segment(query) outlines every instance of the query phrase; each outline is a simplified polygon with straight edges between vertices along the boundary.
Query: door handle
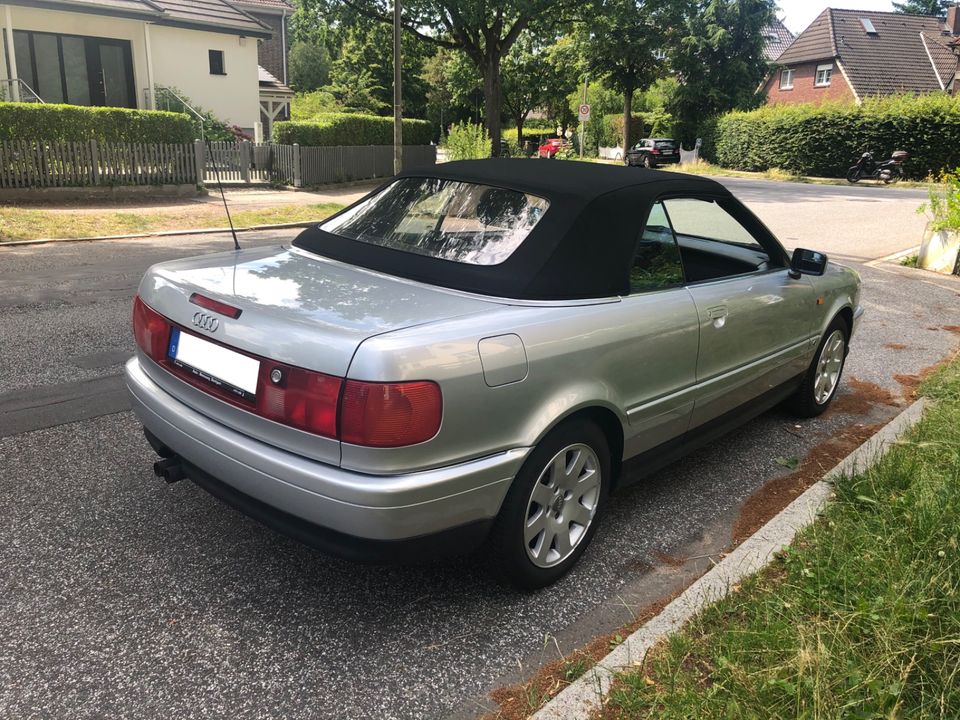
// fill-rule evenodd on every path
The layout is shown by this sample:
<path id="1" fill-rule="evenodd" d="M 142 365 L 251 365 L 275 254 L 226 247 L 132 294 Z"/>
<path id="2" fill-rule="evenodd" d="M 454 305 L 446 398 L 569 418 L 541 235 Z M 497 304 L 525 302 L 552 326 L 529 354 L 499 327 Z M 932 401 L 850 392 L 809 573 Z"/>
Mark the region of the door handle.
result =
<path id="1" fill-rule="evenodd" d="M 728 310 L 726 306 L 713 306 L 715 307 L 708 308 L 706 312 L 708 318 L 712 320 L 712 324 L 716 329 L 720 329 L 724 327 L 728 313 Z"/>

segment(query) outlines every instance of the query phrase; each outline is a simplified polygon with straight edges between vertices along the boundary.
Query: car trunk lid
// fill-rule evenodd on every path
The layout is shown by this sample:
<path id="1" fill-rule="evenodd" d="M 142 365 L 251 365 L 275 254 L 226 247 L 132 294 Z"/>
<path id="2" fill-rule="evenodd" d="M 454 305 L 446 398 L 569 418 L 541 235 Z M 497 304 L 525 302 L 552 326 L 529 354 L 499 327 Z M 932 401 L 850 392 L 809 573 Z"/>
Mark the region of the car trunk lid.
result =
<path id="1" fill-rule="evenodd" d="M 464 295 L 346 265 L 297 250 L 273 247 L 205 256 L 159 264 L 148 271 L 140 285 L 139 295 L 145 304 L 180 328 L 180 334 L 192 335 L 243 353 L 339 378 L 346 376 L 355 351 L 366 338 L 400 329 L 488 310 L 493 301 Z M 224 393 L 201 379 L 178 377 L 177 368 L 150 367 L 146 370 L 160 385 L 191 407 L 232 428 L 297 453 L 329 462 L 339 462 L 339 441 L 321 437 L 259 417 L 240 403 L 224 402 Z M 239 310 L 238 318 L 212 310 L 218 302 Z M 196 303 L 204 298 L 215 302 L 202 305 Z"/>

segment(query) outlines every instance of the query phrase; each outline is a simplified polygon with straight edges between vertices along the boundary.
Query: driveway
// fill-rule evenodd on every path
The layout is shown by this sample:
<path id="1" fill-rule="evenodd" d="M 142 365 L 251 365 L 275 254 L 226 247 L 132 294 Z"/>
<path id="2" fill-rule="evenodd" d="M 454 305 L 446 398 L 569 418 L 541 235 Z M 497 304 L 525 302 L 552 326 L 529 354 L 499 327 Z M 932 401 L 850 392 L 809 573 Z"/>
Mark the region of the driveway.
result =
<path id="1" fill-rule="evenodd" d="M 729 544 L 762 493 L 790 475 L 789 465 L 851 433 L 862 432 L 898 413 L 919 373 L 951 352 L 958 342 L 960 281 L 893 266 L 862 267 L 867 315 L 854 344 L 837 410 L 818 420 L 799 422 L 775 410 L 614 498 L 609 515 L 580 566 L 555 587 L 526 596 L 490 584 L 476 557 L 406 568 L 360 566 L 330 559 L 287 540 L 222 505 L 187 481 L 168 487 L 151 475 L 152 454 L 126 404 L 119 375 L 122 361 L 134 350 L 129 328 L 130 300 L 143 269 L 163 259 L 230 248 L 226 236 L 201 237 L 0 249 L 0 612 L 0 717 L 31 718 L 420 718 L 473 717 L 496 708 L 487 693 L 530 674 L 541 664 L 629 621 L 643 608 L 684 586 Z M 244 246 L 290 241 L 290 233 L 243 235 Z M 805 234 L 826 218 L 820 213 L 812 222 L 792 221 Z M 762 197 L 747 198 L 759 210 L 768 205 Z"/>

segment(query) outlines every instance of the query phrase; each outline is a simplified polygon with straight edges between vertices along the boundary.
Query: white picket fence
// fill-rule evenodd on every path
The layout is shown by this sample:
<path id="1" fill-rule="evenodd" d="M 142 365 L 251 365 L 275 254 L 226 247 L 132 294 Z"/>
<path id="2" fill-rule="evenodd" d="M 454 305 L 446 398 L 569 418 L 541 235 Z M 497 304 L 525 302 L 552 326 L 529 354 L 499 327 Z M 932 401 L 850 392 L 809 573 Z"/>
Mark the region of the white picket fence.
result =
<path id="1" fill-rule="evenodd" d="M 298 145 L 258 144 L 247 142 L 198 142 L 182 144 L 133 144 L 85 142 L 0 141 L 0 189 L 177 184 L 208 185 L 221 181 L 228 184 L 268 183 L 300 187 L 383 177 L 393 175 L 393 146 L 302 147 Z M 436 161 L 436 146 L 406 146 L 403 150 L 404 168 L 413 168 L 433 165 Z"/>

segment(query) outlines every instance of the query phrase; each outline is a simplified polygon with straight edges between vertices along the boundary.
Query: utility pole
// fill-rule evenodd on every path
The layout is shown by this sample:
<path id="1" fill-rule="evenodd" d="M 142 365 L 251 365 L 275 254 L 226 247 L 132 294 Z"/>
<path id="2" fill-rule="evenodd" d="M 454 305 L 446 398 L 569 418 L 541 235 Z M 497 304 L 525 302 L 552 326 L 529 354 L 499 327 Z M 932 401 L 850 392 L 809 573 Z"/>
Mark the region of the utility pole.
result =
<path id="1" fill-rule="evenodd" d="M 401 0 L 394 0 L 394 23 L 393 51 L 394 73 L 394 173 L 398 174 L 402 168 L 402 109 L 401 76 Z"/>
<path id="2" fill-rule="evenodd" d="M 584 142 L 585 129 L 586 121 L 581 120 L 580 125 L 580 158 L 582 161 L 584 154 L 584 150 L 583 146 Z M 584 81 L 583 98 L 582 103 L 587 104 L 587 99 L 589 75 L 585 75 Z"/>

